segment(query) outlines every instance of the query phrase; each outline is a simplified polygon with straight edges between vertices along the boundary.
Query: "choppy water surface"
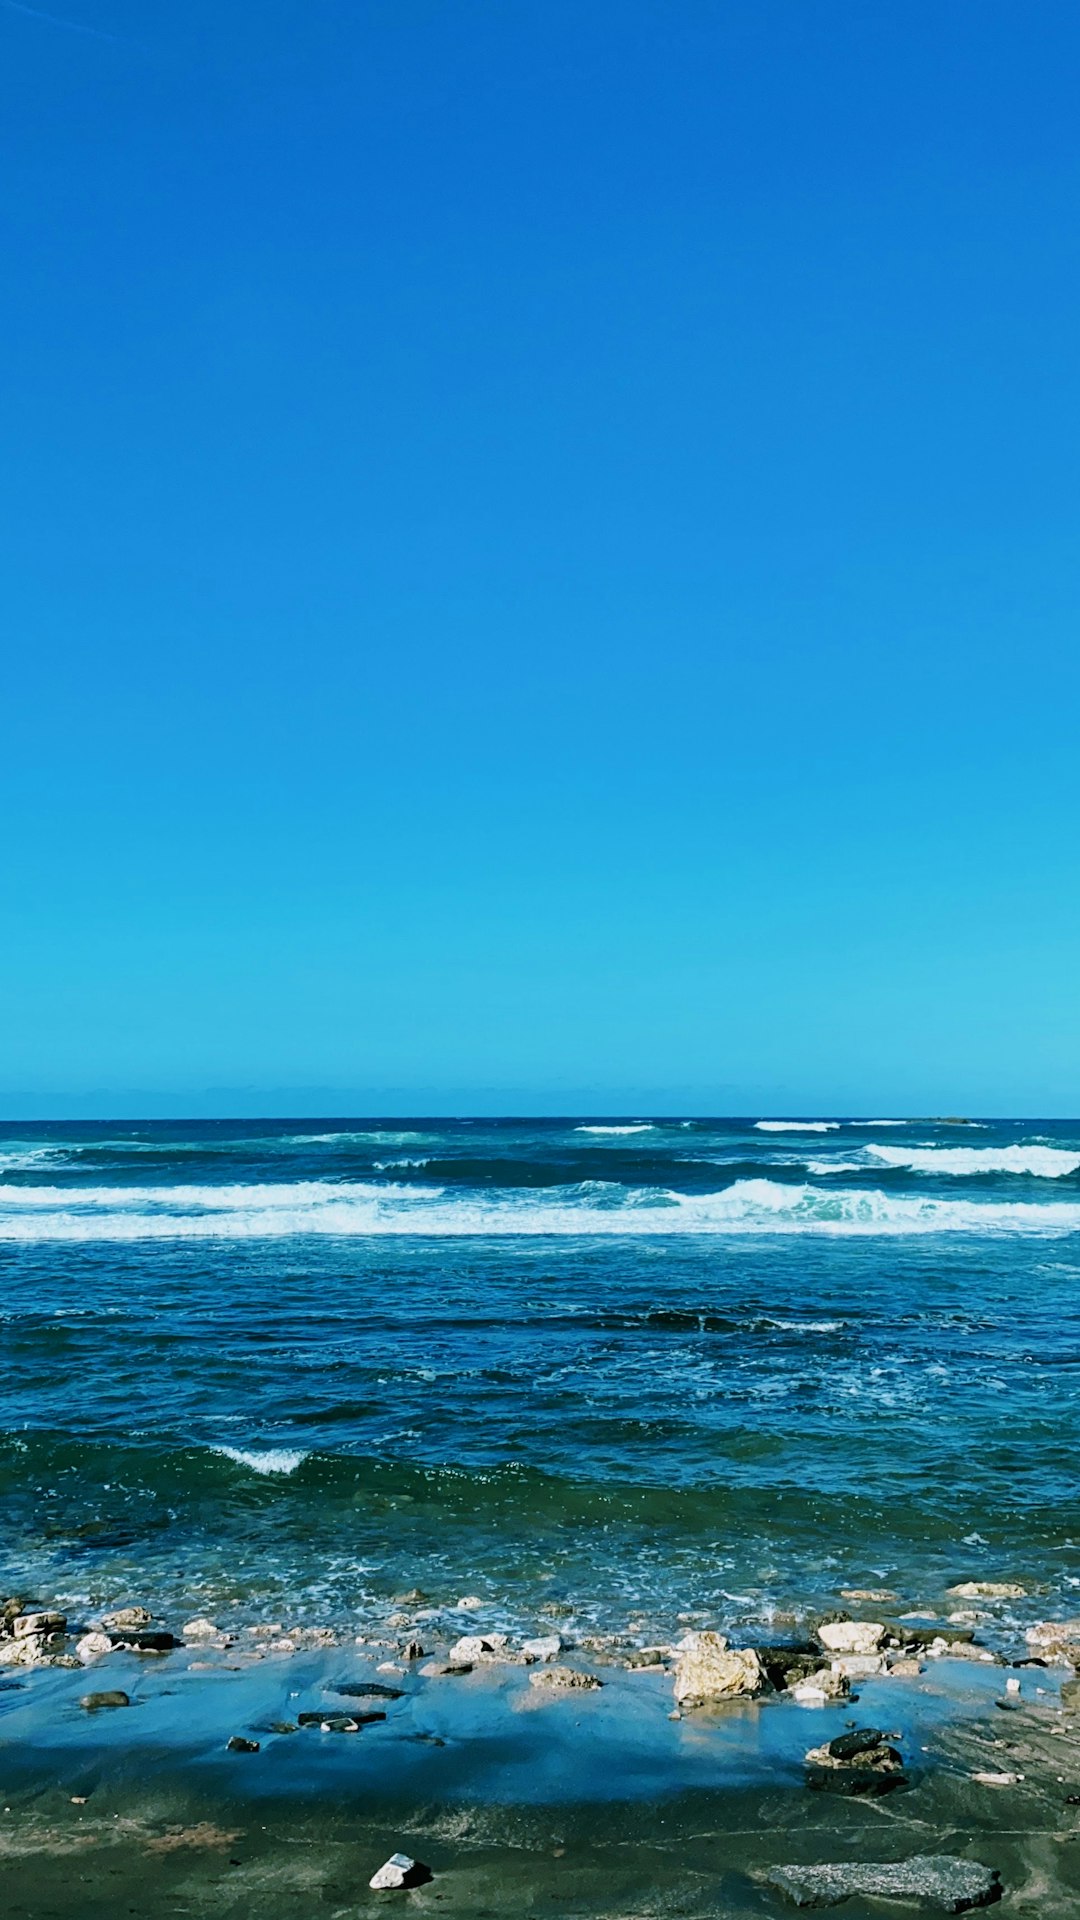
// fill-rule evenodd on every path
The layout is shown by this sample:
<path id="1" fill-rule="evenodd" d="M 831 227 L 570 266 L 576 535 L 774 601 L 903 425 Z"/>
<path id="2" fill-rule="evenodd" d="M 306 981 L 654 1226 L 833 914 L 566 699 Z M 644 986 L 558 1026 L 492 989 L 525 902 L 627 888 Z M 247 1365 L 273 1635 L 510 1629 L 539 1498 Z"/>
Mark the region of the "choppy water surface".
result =
<path id="1" fill-rule="evenodd" d="M 135 1595 L 169 1606 L 336 1621 L 384 1618 L 390 1595 L 419 1583 L 439 1603 L 475 1592 L 512 1623 L 532 1624 L 545 1606 L 609 1628 L 640 1620 L 664 1629 L 695 1608 L 738 1622 L 831 1597 L 841 1585 L 897 1585 L 915 1602 L 953 1579 L 1009 1577 L 1044 1583 L 1038 1610 L 1080 1609 L 1077 1388 L 1080 1378 L 1080 1123 L 758 1122 L 262 1122 L 0 1127 L 0 1583 L 87 1603 Z"/>

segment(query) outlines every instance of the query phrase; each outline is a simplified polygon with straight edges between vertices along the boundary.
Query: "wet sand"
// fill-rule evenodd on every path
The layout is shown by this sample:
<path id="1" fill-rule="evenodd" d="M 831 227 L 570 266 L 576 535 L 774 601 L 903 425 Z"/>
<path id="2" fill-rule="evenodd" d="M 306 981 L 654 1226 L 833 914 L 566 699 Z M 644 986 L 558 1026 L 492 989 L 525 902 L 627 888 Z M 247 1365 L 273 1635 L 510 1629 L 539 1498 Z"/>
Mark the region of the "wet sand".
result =
<path id="1" fill-rule="evenodd" d="M 796 1910 L 761 1876 L 785 1862 L 875 1861 L 942 1852 L 999 1870 L 1005 1891 L 998 1911 L 1055 1920 L 1080 1918 L 1080 1805 L 1080 1715 L 1061 1709 L 1061 1670 L 1025 1668 L 1016 1705 L 1001 1709 L 1006 1670 L 951 1658 L 930 1663 L 920 1677 L 868 1679 L 854 1701 L 811 1707 L 771 1697 L 688 1712 L 674 1721 L 670 1673 L 603 1667 L 601 1690 L 546 1693 L 530 1685 L 529 1670 L 491 1663 L 456 1676 L 386 1675 L 360 1648 L 337 1648 L 279 1656 L 174 1654 L 161 1658 L 114 1653 L 87 1669 L 45 1668 L 5 1678 L 0 1701 L 0 1905 L 21 1920 L 115 1920 L 116 1915 L 344 1916 L 380 1907 L 443 1915 L 778 1916 Z M 809 1790 L 803 1755 L 855 1723 L 896 1734 L 909 1784 L 881 1798 Z M 398 1848 L 425 1862 L 435 1876 L 428 1885 L 403 1894 L 369 1891 L 370 1875 Z M 350 1711 L 387 1713 L 355 1733 L 272 1731 L 307 1713 Z M 851 1898 L 838 1910 L 854 1920 L 927 1911 L 911 1902 Z M 131 1695 L 131 1707 L 89 1713 L 77 1703 L 88 1691 L 119 1687 Z M 362 1700 L 334 1688 L 368 1682 L 401 1686 L 400 1700 Z M 260 1742 L 258 1753 L 227 1751 L 233 1735 Z M 981 1784 L 978 1772 L 1017 1776 L 1011 1784 Z"/>

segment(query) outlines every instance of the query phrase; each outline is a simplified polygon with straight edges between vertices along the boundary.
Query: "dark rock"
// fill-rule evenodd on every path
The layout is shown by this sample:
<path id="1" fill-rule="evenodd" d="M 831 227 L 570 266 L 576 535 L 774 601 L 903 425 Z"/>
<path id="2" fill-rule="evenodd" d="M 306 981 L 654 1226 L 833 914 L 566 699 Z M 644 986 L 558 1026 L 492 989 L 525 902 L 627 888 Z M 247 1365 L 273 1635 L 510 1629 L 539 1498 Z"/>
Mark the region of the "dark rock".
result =
<path id="1" fill-rule="evenodd" d="M 329 1691 L 344 1697 L 357 1698 L 376 1698 L 395 1700 L 403 1697 L 404 1690 L 379 1683 L 356 1682 L 331 1685 Z"/>
<path id="2" fill-rule="evenodd" d="M 386 1713 L 380 1711 L 352 1714 L 324 1710 L 320 1712 L 305 1711 L 299 1714 L 297 1718 L 299 1727 L 317 1727 L 325 1731 L 355 1731 L 366 1725 L 373 1724 L 385 1721 Z"/>
<path id="3" fill-rule="evenodd" d="M 260 1751 L 260 1743 L 238 1735 L 234 1735 L 227 1741 L 227 1750 L 231 1752 L 244 1753 L 256 1753 Z"/>
<path id="4" fill-rule="evenodd" d="M 810 1643 L 801 1642 L 795 1644 L 758 1648 L 759 1656 L 770 1684 L 779 1691 L 792 1687 L 822 1667 L 821 1648 Z"/>
<path id="5" fill-rule="evenodd" d="M 425 1657 L 425 1650 L 422 1642 L 416 1639 L 411 1639 L 403 1644 L 401 1651 L 401 1658 L 411 1662 Z"/>
<path id="6" fill-rule="evenodd" d="M 820 1908 L 837 1905 L 852 1896 L 922 1902 L 951 1914 L 989 1905 L 1000 1899 L 1003 1891 L 998 1872 L 983 1865 L 942 1855 L 925 1855 L 894 1863 L 785 1866 L 771 1870 L 766 1878 L 801 1908 Z"/>
<path id="7" fill-rule="evenodd" d="M 88 1693 L 81 1697 L 79 1704 L 82 1708 L 92 1711 L 100 1709 L 128 1707 L 131 1703 L 129 1696 L 123 1690 L 107 1690 Z"/>
<path id="8" fill-rule="evenodd" d="M 849 1761 L 868 1754 L 884 1742 L 885 1736 L 879 1729 L 863 1728 L 836 1737 L 828 1743 L 828 1751 L 831 1758 L 841 1761 Z"/>
<path id="9" fill-rule="evenodd" d="M 109 1631 L 108 1637 L 114 1647 L 125 1648 L 132 1651 L 158 1653 L 168 1651 L 184 1645 L 181 1640 L 168 1631 L 153 1629 L 115 1629 Z"/>

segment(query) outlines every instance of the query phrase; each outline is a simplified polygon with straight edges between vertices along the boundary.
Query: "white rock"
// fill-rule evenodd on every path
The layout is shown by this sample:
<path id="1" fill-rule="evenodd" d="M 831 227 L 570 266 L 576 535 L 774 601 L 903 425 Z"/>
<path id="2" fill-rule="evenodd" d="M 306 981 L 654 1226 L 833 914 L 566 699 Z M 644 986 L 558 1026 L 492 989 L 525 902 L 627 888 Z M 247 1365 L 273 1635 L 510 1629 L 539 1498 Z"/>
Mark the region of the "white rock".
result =
<path id="1" fill-rule="evenodd" d="M 687 1635 L 679 1652 L 675 1673 L 674 1692 L 676 1701 L 705 1700 L 753 1694 L 763 1686 L 765 1677 L 758 1655 L 753 1649 L 728 1649 L 724 1636 L 713 1632 L 703 1631 Z"/>
<path id="2" fill-rule="evenodd" d="M 16 1637 L 49 1635 L 63 1632 L 66 1626 L 66 1615 L 53 1611 L 41 1610 L 17 1615 L 12 1622 L 12 1630 Z"/>
<path id="3" fill-rule="evenodd" d="M 153 1616 L 144 1606 L 136 1605 L 120 1609 L 102 1616 L 101 1623 L 103 1627 L 115 1630 L 135 1629 L 152 1624 Z"/>
<path id="4" fill-rule="evenodd" d="M 804 1703 L 817 1703 L 825 1700 L 845 1697 L 849 1691 L 847 1676 L 831 1667 L 822 1669 L 807 1675 L 790 1689 L 793 1698 Z"/>
<path id="5" fill-rule="evenodd" d="M 496 1658 L 505 1651 L 508 1644 L 508 1635 L 499 1633 L 463 1636 L 451 1648 L 447 1657 L 452 1664 L 465 1664 Z"/>
<path id="6" fill-rule="evenodd" d="M 824 1623 L 817 1631 L 817 1636 L 823 1646 L 832 1654 L 869 1655 L 877 1651 L 886 1635 L 886 1628 L 882 1623 L 846 1621 L 837 1621 Z"/>
<path id="7" fill-rule="evenodd" d="M 1028 1592 L 1021 1584 L 1006 1582 L 969 1581 L 950 1587 L 947 1591 L 951 1597 L 965 1599 L 1008 1600 L 1025 1598 Z"/>
<path id="8" fill-rule="evenodd" d="M 78 1639 L 75 1650 L 80 1661 L 87 1663 L 112 1651 L 112 1643 L 107 1634 L 92 1630 Z"/>
<path id="9" fill-rule="evenodd" d="M 562 1637 L 557 1633 L 527 1640 L 523 1644 L 522 1651 L 527 1662 L 532 1663 L 549 1661 L 556 1658 L 563 1648 Z"/>
<path id="10" fill-rule="evenodd" d="M 864 1678 L 884 1671 L 886 1667 L 885 1656 L 878 1654 L 852 1654 L 838 1657 L 831 1662 L 831 1670 L 835 1673 L 844 1675 L 849 1679 Z"/>
<path id="11" fill-rule="evenodd" d="M 459 1599 L 456 1605 L 456 1610 L 476 1611 L 482 1609 L 484 1603 L 480 1597 L 474 1596 L 466 1596 Z"/>
<path id="12" fill-rule="evenodd" d="M 428 1873 L 414 1859 L 402 1853 L 395 1853 L 372 1877 L 369 1882 L 369 1887 L 375 1890 L 400 1889 L 407 1887 L 415 1875 Z"/>
<path id="13" fill-rule="evenodd" d="M 990 1786 L 1013 1786 L 1024 1779 L 1024 1775 L 1012 1772 L 975 1772 L 970 1776 L 975 1783 Z"/>
<path id="14" fill-rule="evenodd" d="M 184 1624 L 181 1629 L 182 1637 L 186 1639 L 201 1640 L 214 1638 L 218 1636 L 219 1630 L 215 1623 L 205 1617 L 197 1617 Z"/>

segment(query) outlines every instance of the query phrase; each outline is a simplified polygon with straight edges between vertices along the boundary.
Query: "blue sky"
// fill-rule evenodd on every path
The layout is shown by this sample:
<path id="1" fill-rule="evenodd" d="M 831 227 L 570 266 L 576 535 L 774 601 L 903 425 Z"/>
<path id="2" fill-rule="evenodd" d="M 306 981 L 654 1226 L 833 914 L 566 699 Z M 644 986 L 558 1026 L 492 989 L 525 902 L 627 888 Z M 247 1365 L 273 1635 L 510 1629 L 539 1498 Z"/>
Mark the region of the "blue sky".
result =
<path id="1" fill-rule="evenodd" d="M 150 9 L 134 0 L 62 0 L 42 10 L 0 3 L 2 326 L 0 1111 L 840 1110 L 1074 1113 L 1080 1108 L 1079 474 L 1080 14 L 1061 4 L 581 0 L 237 0 Z"/>

